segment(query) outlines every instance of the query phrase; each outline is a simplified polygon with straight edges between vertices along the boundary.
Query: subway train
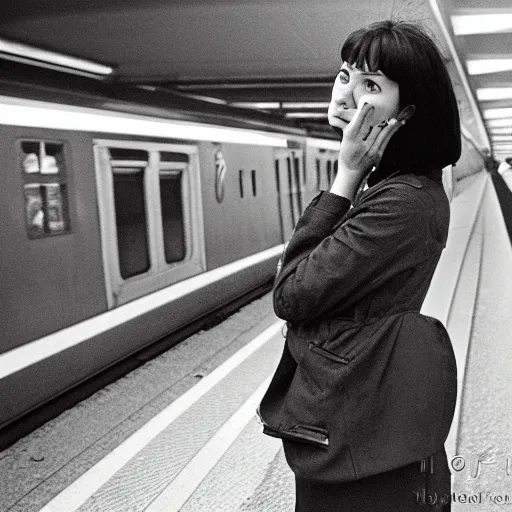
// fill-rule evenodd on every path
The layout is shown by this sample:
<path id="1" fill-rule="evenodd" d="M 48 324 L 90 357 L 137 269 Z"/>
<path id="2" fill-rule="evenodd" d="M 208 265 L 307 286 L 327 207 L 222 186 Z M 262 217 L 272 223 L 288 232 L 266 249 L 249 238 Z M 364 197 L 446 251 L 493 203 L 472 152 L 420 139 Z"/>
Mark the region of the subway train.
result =
<path id="1" fill-rule="evenodd" d="M 0 85 L 0 135 L 2 185 L 0 202 L 2 251 L 0 281 L 1 304 L 0 313 L 0 429 L 5 429 L 28 413 L 72 389 L 115 364 L 257 289 L 269 290 L 282 249 L 303 209 L 320 190 L 329 188 L 336 174 L 338 143 L 333 132 L 318 133 L 272 116 L 141 88 L 131 88 L 111 94 L 93 90 L 3 81 Z M 473 146 L 465 139 L 461 173 L 482 170 Z"/>

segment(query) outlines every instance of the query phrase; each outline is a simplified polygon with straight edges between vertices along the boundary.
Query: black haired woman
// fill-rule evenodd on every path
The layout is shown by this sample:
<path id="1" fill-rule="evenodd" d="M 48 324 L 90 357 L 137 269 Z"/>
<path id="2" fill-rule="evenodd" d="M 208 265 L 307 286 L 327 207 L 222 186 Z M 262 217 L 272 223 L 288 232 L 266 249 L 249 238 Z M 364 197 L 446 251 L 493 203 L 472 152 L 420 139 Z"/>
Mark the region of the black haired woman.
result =
<path id="1" fill-rule="evenodd" d="M 456 365 L 449 335 L 440 321 L 419 313 L 448 235 L 449 203 L 442 185 L 442 168 L 459 160 L 461 149 L 458 107 L 443 59 L 432 40 L 418 27 L 410 23 L 385 21 L 351 33 L 341 50 L 342 66 L 335 79 L 328 114 L 329 123 L 342 134 L 337 173 L 331 189 L 316 196 L 301 217 L 281 259 L 274 287 L 274 310 L 288 324 L 287 340 L 281 360 L 259 410 L 265 433 L 282 438 L 287 461 L 296 476 L 296 512 L 393 512 L 421 510 L 450 510 L 450 473 L 444 446 L 453 416 L 456 397 Z"/>

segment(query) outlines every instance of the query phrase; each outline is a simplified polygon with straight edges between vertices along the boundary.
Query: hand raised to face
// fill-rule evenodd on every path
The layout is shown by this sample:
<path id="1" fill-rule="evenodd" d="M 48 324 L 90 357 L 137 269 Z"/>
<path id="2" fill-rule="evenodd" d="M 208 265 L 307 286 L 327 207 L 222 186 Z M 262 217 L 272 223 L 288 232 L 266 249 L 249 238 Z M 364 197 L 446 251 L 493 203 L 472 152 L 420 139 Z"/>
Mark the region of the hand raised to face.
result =
<path id="1" fill-rule="evenodd" d="M 339 159 L 339 170 L 343 170 L 360 173 L 362 179 L 374 166 L 378 166 L 385 149 L 391 138 L 405 122 L 393 118 L 389 120 L 384 120 L 378 124 L 373 126 L 371 124 L 371 120 L 374 107 L 368 103 L 364 102 L 358 109 L 353 118 L 343 131 L 343 137 L 340 148 Z"/>

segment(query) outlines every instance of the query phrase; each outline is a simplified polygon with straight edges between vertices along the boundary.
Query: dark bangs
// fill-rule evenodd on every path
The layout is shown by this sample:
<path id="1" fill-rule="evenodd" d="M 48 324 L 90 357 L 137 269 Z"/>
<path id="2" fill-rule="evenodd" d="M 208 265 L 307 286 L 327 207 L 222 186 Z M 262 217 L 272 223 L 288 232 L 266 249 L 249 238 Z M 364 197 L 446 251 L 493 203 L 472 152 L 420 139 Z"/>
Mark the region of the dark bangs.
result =
<path id="1" fill-rule="evenodd" d="M 391 167 L 406 172 L 416 172 L 423 173 L 428 169 L 443 167 L 456 162 L 460 156 L 461 149 L 459 112 L 451 81 L 441 54 L 432 40 L 423 30 L 414 24 L 406 22 L 382 21 L 356 31 L 349 35 L 341 50 L 342 61 L 359 69 L 374 72 L 379 70 L 390 79 L 398 83 L 401 108 L 414 104 L 416 108 L 414 116 L 393 136 L 384 153 L 381 166 Z"/>
<path id="2" fill-rule="evenodd" d="M 407 39 L 397 32 L 392 30 L 392 22 L 382 22 L 353 32 L 344 43 L 341 50 L 341 60 L 352 66 L 372 72 L 381 71 L 390 79 L 400 84 L 404 79 L 410 73 L 415 60 L 414 51 Z"/>

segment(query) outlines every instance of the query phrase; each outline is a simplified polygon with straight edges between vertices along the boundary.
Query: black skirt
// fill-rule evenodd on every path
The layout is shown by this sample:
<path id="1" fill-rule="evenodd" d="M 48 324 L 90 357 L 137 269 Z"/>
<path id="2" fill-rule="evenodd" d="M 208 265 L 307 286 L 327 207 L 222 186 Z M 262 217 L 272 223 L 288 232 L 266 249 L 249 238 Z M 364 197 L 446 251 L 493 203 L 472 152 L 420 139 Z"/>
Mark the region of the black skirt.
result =
<path id="1" fill-rule="evenodd" d="M 416 511 L 431 512 L 445 512 L 450 511 L 451 476 L 447 461 L 446 453 L 444 448 L 429 458 L 389 471 L 351 482 L 327 484 L 296 478 L 296 501 L 295 512 L 412 512 Z"/>

